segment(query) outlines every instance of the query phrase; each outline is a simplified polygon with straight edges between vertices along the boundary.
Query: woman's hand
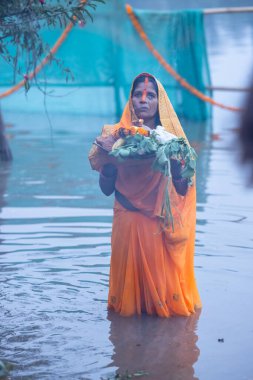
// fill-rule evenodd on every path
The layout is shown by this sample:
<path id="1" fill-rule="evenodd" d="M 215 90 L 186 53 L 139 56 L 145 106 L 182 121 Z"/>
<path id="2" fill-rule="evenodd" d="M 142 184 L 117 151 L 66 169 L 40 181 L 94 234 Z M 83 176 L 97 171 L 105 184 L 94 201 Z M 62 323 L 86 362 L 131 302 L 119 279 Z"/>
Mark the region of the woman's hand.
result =
<path id="1" fill-rule="evenodd" d="M 172 178 L 175 179 L 180 179 L 182 178 L 181 173 L 182 166 L 180 161 L 176 159 L 170 159 L 170 163 L 171 167 L 170 166 Z"/>
<path id="2" fill-rule="evenodd" d="M 111 135 L 104 137 L 105 136 L 100 136 L 96 138 L 96 143 L 100 146 L 105 150 L 109 152 L 112 150 L 112 146 L 113 146 L 116 140 L 113 135 Z"/>
<path id="3" fill-rule="evenodd" d="M 109 163 L 107 164 L 106 164 L 102 167 L 101 174 L 106 177 L 115 177 L 117 174 L 117 169 L 113 164 Z"/>
<path id="4" fill-rule="evenodd" d="M 115 190 L 115 184 L 117 177 L 117 168 L 112 164 L 108 163 L 103 166 L 101 172 L 100 171 L 99 184 L 101 189 L 104 194 L 108 196 L 112 194 Z"/>
<path id="5" fill-rule="evenodd" d="M 180 161 L 176 159 L 170 159 L 171 169 L 172 180 L 175 188 L 178 194 L 185 196 L 187 192 L 188 188 L 188 180 L 187 178 L 183 178 L 181 174 L 182 165 Z"/>

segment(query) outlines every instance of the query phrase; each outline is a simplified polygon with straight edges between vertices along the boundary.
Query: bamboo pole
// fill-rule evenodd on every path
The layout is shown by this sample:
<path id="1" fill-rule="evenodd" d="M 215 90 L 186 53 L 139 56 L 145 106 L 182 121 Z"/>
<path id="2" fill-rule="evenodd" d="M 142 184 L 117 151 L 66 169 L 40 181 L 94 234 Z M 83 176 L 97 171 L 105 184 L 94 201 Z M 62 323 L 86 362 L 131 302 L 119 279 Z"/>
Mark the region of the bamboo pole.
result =
<path id="1" fill-rule="evenodd" d="M 218 8 L 207 8 L 203 10 L 203 12 L 205 15 L 218 14 L 235 13 L 244 13 L 253 12 L 253 8 L 252 6 L 250 7 L 236 7 Z"/>
<path id="2" fill-rule="evenodd" d="M 207 90 L 216 91 L 226 91 L 230 92 L 228 91 L 235 92 L 249 92 L 253 90 L 252 88 L 243 88 L 229 87 L 213 86 L 207 86 L 205 87 Z"/>
<path id="3" fill-rule="evenodd" d="M 250 7 L 236 7 L 216 8 L 208 8 L 203 10 L 203 13 L 206 15 L 222 14 L 243 13 L 249 13 L 253 12 L 253 8 L 252 6 Z M 211 86 L 207 86 L 206 89 L 209 90 L 214 91 L 218 91 L 245 92 L 249 92 L 253 90 L 252 88 L 235 88 L 231 87 Z"/>

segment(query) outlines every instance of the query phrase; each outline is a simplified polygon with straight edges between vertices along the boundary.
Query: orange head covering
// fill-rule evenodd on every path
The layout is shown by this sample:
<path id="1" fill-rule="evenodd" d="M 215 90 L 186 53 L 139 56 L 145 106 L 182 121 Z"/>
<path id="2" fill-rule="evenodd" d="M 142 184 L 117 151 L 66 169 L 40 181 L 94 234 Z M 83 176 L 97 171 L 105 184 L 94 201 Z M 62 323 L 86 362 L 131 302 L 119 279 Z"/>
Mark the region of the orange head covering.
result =
<path id="1" fill-rule="evenodd" d="M 158 90 L 158 109 L 160 121 L 165 130 L 179 137 L 184 137 L 187 141 L 187 139 L 179 120 L 164 88 L 160 82 L 153 75 L 144 72 L 140 74 L 133 80 L 133 84 L 138 77 L 146 77 L 153 78 L 157 84 Z M 132 102 L 131 97 L 133 86 L 132 84 L 130 92 L 129 99 L 124 109 L 120 122 L 114 125 L 104 125 L 102 132 L 102 136 L 105 137 L 111 134 L 118 128 L 124 126 L 130 126 L 138 120 L 137 116 L 136 116 Z M 89 154 L 89 158 L 91 166 L 94 170 L 100 171 L 101 167 L 107 162 L 112 162 L 112 158 L 105 152 L 100 148 L 94 144 Z"/>
<path id="2" fill-rule="evenodd" d="M 158 108 L 159 116 L 162 126 L 169 132 L 177 136 L 178 137 L 182 137 L 186 138 L 185 134 L 178 118 L 170 101 L 164 88 L 160 82 L 152 75 L 144 72 L 140 74 L 134 79 L 133 84 L 139 77 L 149 77 L 154 79 L 157 85 L 158 89 Z M 131 97 L 133 86 L 132 84 L 130 92 L 129 100 L 126 105 L 121 118 L 120 123 L 127 126 L 131 125 L 134 121 L 139 120 L 135 114 L 132 102 Z"/>

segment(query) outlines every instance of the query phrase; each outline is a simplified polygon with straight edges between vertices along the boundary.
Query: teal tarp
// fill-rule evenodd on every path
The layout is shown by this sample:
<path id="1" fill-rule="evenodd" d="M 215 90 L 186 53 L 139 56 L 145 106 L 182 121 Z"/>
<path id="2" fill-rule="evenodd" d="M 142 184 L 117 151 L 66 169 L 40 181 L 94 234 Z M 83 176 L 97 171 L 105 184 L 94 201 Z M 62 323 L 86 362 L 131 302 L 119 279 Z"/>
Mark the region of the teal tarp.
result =
<path id="1" fill-rule="evenodd" d="M 83 97 L 80 97 L 80 109 L 87 114 L 103 112 L 107 109 L 109 114 L 113 108 L 115 113 L 120 114 L 128 97 L 131 82 L 133 78 L 141 72 L 146 71 L 156 76 L 165 86 L 172 102 L 178 114 L 190 119 L 201 120 L 210 117 L 210 109 L 209 105 L 199 100 L 180 87 L 152 55 L 138 35 L 131 23 L 122 4 L 115 0 L 110 0 L 104 5 L 99 6 L 94 15 L 94 23 L 90 22 L 82 29 L 77 26 L 70 34 L 58 52 L 56 56 L 64 61 L 64 65 L 70 68 L 75 78 L 73 85 L 80 86 L 85 89 Z M 191 10 L 172 12 L 159 12 L 134 10 L 146 33 L 155 47 L 180 75 L 201 91 L 205 91 L 206 86 L 210 86 L 210 79 L 206 48 L 203 15 L 200 10 Z M 66 86 L 64 75 L 54 63 L 45 69 L 47 81 L 47 86 Z M 13 79 L 13 73 L 5 63 L 0 62 L 0 85 L 12 84 Z M 60 34 L 60 30 L 44 31 L 43 35 L 46 41 L 52 46 Z M 45 77 L 43 72 L 40 76 L 41 80 Z M 78 97 L 74 97 L 76 102 Z"/>

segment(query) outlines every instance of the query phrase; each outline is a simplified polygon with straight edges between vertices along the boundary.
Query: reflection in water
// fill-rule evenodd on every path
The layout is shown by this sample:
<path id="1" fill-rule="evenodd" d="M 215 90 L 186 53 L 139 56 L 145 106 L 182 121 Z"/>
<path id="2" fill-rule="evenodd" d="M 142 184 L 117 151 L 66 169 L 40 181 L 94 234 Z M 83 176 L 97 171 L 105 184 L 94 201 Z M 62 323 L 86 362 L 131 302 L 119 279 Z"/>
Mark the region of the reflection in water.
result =
<path id="1" fill-rule="evenodd" d="M 206 184 L 207 179 L 209 175 L 210 166 L 211 135 L 213 126 L 212 123 L 212 119 L 204 122 L 194 122 L 183 120 L 182 124 L 185 130 L 190 143 L 196 151 L 198 156 L 197 165 L 197 199 L 198 203 L 206 203 L 207 199 Z"/>
<path id="2" fill-rule="evenodd" d="M 145 370 L 150 374 L 143 379 L 156 380 L 207 380 L 220 379 L 225 380 L 252 379 L 252 363 L 245 354 L 252 351 L 252 304 L 252 258 L 253 192 L 247 193 L 244 188 L 242 176 L 238 171 L 232 158 L 234 153 L 225 147 L 231 139 L 231 128 L 236 126 L 236 116 L 214 108 L 213 125 L 184 122 L 184 127 L 199 156 L 197 175 L 198 205 L 196 243 L 196 273 L 204 307 L 200 322 L 197 315 L 187 318 L 172 318 L 167 320 L 143 316 L 139 318 L 123 318 L 111 313 L 107 318 L 106 304 L 109 275 L 112 196 L 109 200 L 99 192 L 97 174 L 91 171 L 86 158 L 92 141 L 107 120 L 72 114 L 53 115 L 55 143 L 52 148 L 44 114 L 14 112 L 13 98 L 10 103 L 11 111 L 8 116 L 18 128 L 13 130 L 12 148 L 17 158 L 10 167 L 7 163 L 0 163 L 0 240 L 1 289 L 0 294 L 1 322 L 0 359 L 16 363 L 11 375 L 12 380 L 30 379 L 35 380 L 97 380 L 119 372 Z M 224 17 L 205 18 L 213 84 L 242 87 L 250 54 L 245 53 L 251 50 L 252 22 L 247 22 L 249 15 L 226 16 L 229 23 L 223 23 Z M 216 99 L 227 104 L 236 104 L 236 93 L 215 93 Z M 221 140 L 211 141 L 210 133 L 221 134 Z M 224 344 L 217 343 L 219 337 L 224 339 Z M 186 1 L 179 6 L 191 6 Z M 107 337 L 110 323 L 110 343 Z M 8 198 L 5 196 L 8 180 Z M 214 0 L 217 5 L 222 0 Z"/>
<path id="3" fill-rule="evenodd" d="M 145 316 L 139 317 L 123 318 L 112 312 L 108 313 L 108 318 L 111 322 L 109 337 L 114 346 L 114 351 L 111 366 L 118 367 L 117 373 L 123 374 L 128 370 L 130 374 L 142 370 L 148 372 L 148 379 L 153 380 L 163 380 L 167 379 L 174 380 L 198 380 L 194 375 L 193 365 L 198 359 L 200 353 L 196 344 L 198 339 L 196 332 L 200 311 L 198 311 L 190 317 L 177 317 L 166 319 Z"/>

